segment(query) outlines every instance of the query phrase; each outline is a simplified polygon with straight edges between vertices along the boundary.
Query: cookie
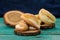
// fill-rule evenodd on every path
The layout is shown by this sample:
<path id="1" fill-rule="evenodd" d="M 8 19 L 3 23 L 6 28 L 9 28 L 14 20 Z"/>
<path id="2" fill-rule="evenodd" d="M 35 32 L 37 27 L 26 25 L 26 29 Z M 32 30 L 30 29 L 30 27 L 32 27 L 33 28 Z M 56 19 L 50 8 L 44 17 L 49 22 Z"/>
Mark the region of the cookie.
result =
<path id="1" fill-rule="evenodd" d="M 17 35 L 28 36 L 35 36 L 39 34 L 40 34 L 41 31 L 39 30 L 33 30 L 21 31 L 23 32 L 19 31 L 18 31 L 15 29 L 14 33 Z"/>
<path id="2" fill-rule="evenodd" d="M 40 28 L 41 29 L 50 29 L 55 27 L 55 23 L 53 23 L 50 25 L 48 25 L 42 22 Z"/>
<path id="3" fill-rule="evenodd" d="M 28 26 L 24 20 L 21 20 L 16 26 L 15 24 L 15 29 L 22 31 L 24 31 L 28 30 Z"/>
<path id="4" fill-rule="evenodd" d="M 39 12 L 39 17 L 41 21 L 48 25 L 52 25 L 51 24 L 56 22 L 56 17 L 48 11 L 44 9 L 41 9 Z"/>
<path id="5" fill-rule="evenodd" d="M 38 28 L 36 29 L 40 29 L 40 21 L 34 16 L 36 15 L 30 14 L 23 14 L 21 17 L 25 22 L 33 27 Z"/>
<path id="6" fill-rule="evenodd" d="M 9 25 L 14 27 L 21 19 L 20 17 L 23 13 L 23 12 L 16 10 L 12 10 L 14 11 L 9 11 L 4 14 L 4 20 L 6 24 L 10 24 Z"/>

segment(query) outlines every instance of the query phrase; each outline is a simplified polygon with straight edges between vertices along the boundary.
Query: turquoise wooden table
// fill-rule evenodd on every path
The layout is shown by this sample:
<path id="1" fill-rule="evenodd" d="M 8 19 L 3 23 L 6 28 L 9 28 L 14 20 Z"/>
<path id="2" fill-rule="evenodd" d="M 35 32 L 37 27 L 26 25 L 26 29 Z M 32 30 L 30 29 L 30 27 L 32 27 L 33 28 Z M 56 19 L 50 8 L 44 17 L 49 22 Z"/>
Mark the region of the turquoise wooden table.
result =
<path id="1" fill-rule="evenodd" d="M 41 34 L 36 36 L 18 36 L 14 34 L 14 28 L 10 28 L 10 27 L 4 24 L 4 22 L 3 18 L 0 18 L 0 40 L 60 40 L 60 18 L 57 18 L 57 19 L 56 23 L 55 28 L 46 30 L 41 30 Z"/>

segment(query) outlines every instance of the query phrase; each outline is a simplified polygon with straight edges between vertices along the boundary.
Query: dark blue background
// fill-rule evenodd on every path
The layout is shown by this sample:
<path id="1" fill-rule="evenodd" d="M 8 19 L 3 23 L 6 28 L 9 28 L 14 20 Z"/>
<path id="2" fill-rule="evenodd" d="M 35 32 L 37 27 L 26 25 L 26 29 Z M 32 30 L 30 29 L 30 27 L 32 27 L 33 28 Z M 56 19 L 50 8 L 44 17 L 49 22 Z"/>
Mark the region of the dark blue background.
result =
<path id="1" fill-rule="evenodd" d="M 30 13 L 37 14 L 40 9 L 43 8 L 47 9 L 48 10 L 57 17 L 60 17 L 60 0 L 0 0 L 0 16 L 1 18 L 4 14 L 6 12 L 10 10 L 20 10 L 24 12 L 29 12 Z"/>

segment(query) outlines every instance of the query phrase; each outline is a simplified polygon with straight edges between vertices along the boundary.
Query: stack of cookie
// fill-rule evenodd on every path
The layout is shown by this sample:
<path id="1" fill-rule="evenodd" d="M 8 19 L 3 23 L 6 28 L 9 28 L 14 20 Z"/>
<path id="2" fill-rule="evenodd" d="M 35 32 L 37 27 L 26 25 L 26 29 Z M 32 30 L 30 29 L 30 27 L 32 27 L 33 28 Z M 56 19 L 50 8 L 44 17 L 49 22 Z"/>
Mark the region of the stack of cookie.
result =
<path id="1" fill-rule="evenodd" d="M 38 12 L 40 13 L 35 16 L 41 20 L 41 27 L 40 25 L 41 29 L 49 29 L 55 27 L 56 17 L 48 11 L 44 9 L 42 9 Z"/>
<path id="2" fill-rule="evenodd" d="M 25 36 L 30 35 L 36 35 L 40 34 L 41 30 L 39 29 L 44 29 L 53 28 L 55 26 L 55 22 L 56 20 L 55 16 L 51 14 L 51 13 L 44 9 L 41 9 L 38 14 L 35 15 L 30 13 L 26 13 L 16 10 L 9 11 L 5 13 L 4 18 L 5 23 L 11 26 L 11 27 L 15 27 L 15 31 L 14 29 L 15 34 L 20 35 L 27 35 Z"/>

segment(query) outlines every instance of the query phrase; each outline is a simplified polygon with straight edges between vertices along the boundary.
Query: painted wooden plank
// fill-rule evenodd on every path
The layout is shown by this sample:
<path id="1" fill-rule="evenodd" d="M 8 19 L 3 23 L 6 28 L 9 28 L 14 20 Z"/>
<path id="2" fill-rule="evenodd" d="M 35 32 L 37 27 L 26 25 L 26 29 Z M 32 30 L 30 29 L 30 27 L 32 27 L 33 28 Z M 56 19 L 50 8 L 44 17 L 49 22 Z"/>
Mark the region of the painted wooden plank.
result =
<path id="1" fill-rule="evenodd" d="M 32 36 L 22 36 L 10 35 L 0 35 L 0 40 L 60 40 L 60 35 L 44 35 Z"/>
<path id="2" fill-rule="evenodd" d="M 6 35 L 11 34 L 9 35 L 14 35 L 14 28 L 11 28 L 5 24 L 3 18 L 0 18 L 0 35 L 5 34 Z M 57 18 L 56 25 L 56 27 L 52 29 L 45 30 L 41 30 L 41 35 L 43 35 L 46 34 L 44 35 L 50 34 L 48 35 L 53 34 L 53 35 L 56 34 L 60 34 L 60 18 Z"/>
<path id="3" fill-rule="evenodd" d="M 60 34 L 60 18 L 57 18 L 55 25 L 55 28 L 46 30 L 42 30 L 41 32 L 43 33 L 40 34 L 45 34 L 45 35 L 49 34 L 53 35 L 51 34 L 55 35 L 53 34 Z"/>

